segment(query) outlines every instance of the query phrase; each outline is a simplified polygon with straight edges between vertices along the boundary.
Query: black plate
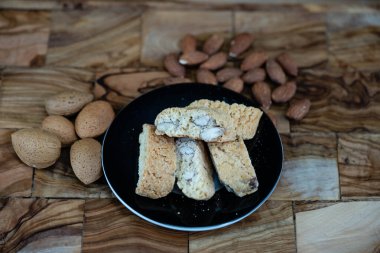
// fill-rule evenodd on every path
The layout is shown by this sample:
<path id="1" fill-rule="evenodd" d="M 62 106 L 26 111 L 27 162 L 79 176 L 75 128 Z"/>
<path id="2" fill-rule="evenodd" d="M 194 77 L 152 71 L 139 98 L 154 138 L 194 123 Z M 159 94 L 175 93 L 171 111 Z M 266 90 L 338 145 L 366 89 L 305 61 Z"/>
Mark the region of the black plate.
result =
<path id="1" fill-rule="evenodd" d="M 257 133 L 254 138 L 245 142 L 257 175 L 259 183 L 259 189 L 255 193 L 241 198 L 227 191 L 224 187 L 220 188 L 209 201 L 197 201 L 187 198 L 178 191 L 174 191 L 164 198 L 154 200 L 136 195 L 135 190 L 138 179 L 138 164 L 139 148 L 138 137 L 142 130 L 142 124 L 147 123 L 153 124 L 156 115 L 165 108 L 172 107 L 183 107 L 198 99 L 222 100 L 228 103 L 238 103 L 257 107 L 256 103 L 236 93 L 218 86 L 199 84 L 180 84 L 165 87 L 152 91 L 136 99 L 123 109 L 119 113 L 108 130 L 103 140 L 102 159 L 104 174 L 110 187 L 120 202 L 136 215 L 154 224 L 171 229 L 187 231 L 204 231 L 223 227 L 234 223 L 244 218 L 252 213 L 263 204 L 273 191 L 280 177 L 283 159 L 282 144 L 277 131 L 268 117 L 264 114 L 261 118 Z"/>

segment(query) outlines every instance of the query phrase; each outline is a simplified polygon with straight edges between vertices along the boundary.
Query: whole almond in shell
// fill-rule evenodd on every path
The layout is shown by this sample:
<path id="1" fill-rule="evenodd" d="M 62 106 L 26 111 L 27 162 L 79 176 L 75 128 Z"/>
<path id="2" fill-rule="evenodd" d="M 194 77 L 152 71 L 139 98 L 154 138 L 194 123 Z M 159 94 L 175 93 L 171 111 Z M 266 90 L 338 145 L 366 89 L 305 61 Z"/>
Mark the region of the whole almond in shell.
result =
<path id="1" fill-rule="evenodd" d="M 245 83 L 247 83 L 251 84 L 257 82 L 264 81 L 266 77 L 266 73 L 264 69 L 260 68 L 256 68 L 251 70 L 250 70 L 243 75 L 242 78 Z"/>
<path id="2" fill-rule="evenodd" d="M 252 93 L 255 99 L 262 105 L 263 109 L 268 110 L 270 107 L 272 103 L 271 98 L 271 90 L 269 85 L 265 82 L 256 82 L 252 87 Z"/>
<path id="3" fill-rule="evenodd" d="M 102 175 L 101 162 L 101 144 L 94 139 L 90 138 L 86 138 L 77 141 L 71 146 L 70 153 L 70 162 L 76 177 L 86 185 L 94 182 L 99 179 Z"/>
<path id="4" fill-rule="evenodd" d="M 290 106 L 287 111 L 286 116 L 291 119 L 298 120 L 302 120 L 310 110 L 311 103 L 309 99 L 302 99 L 300 100 L 294 101 Z"/>
<path id="5" fill-rule="evenodd" d="M 167 55 L 164 60 L 164 66 L 167 71 L 173 76 L 180 77 L 184 77 L 186 72 L 184 66 L 183 66 L 180 64 L 179 64 L 177 55 L 174 53 L 170 53 L 172 54 Z"/>
<path id="6" fill-rule="evenodd" d="M 224 66 L 226 64 L 227 60 L 228 57 L 226 53 L 222 52 L 220 52 L 213 55 L 206 61 L 200 65 L 200 68 L 211 70 L 215 70 L 220 68 Z"/>
<path id="7" fill-rule="evenodd" d="M 181 55 L 179 59 L 179 63 L 183 65 L 197 65 L 207 60 L 208 59 L 208 55 L 206 53 L 199 51 L 194 51 L 186 53 L 185 53 Z"/>
<path id="8" fill-rule="evenodd" d="M 237 35 L 236 35 L 230 44 L 229 56 L 232 57 L 236 57 L 238 56 L 245 51 L 252 45 L 254 38 L 252 35 L 253 34 L 245 33 L 241 33 Z"/>
<path id="9" fill-rule="evenodd" d="M 254 52 L 250 54 L 243 60 L 243 61 L 240 67 L 242 69 L 240 70 L 246 71 L 257 68 L 263 65 L 268 59 L 268 55 L 264 52 Z"/>
<path id="10" fill-rule="evenodd" d="M 29 129 L 23 129 L 13 133 L 11 136 L 12 145 L 17 155 L 21 160 L 23 162 L 29 166 L 34 167 L 38 169 L 46 168 L 54 164 L 60 155 L 61 149 L 61 143 L 56 135 L 41 129 L 33 128 Z"/>
<path id="11" fill-rule="evenodd" d="M 93 94 L 84 92 L 74 91 L 66 91 L 59 93 L 50 97 L 45 100 L 45 109 L 49 115 L 59 115 L 66 116 L 74 114 L 81 110 L 85 105 L 92 101 L 94 97 Z"/>
<path id="12" fill-rule="evenodd" d="M 206 69 L 198 69 L 196 73 L 196 76 L 197 82 L 202 83 L 208 84 L 212 84 L 216 85 L 218 83 L 216 78 L 214 74 L 210 71 Z"/>
<path id="13" fill-rule="evenodd" d="M 244 87 L 244 83 L 242 79 L 237 77 L 236 77 L 229 80 L 225 83 L 224 83 L 223 87 L 229 89 L 238 93 L 242 92 L 242 91 Z"/>
<path id="14" fill-rule="evenodd" d="M 290 55 L 286 53 L 282 53 L 276 58 L 278 63 L 282 66 L 282 67 L 289 75 L 296 76 L 298 75 L 298 67 L 296 63 L 291 57 Z"/>
<path id="15" fill-rule="evenodd" d="M 196 51 L 197 41 L 195 37 L 193 35 L 187 34 L 182 39 L 180 44 L 181 50 L 184 53 L 188 53 L 194 51 Z"/>
<path id="16" fill-rule="evenodd" d="M 190 79 L 181 77 L 168 77 L 163 79 L 163 83 L 166 85 L 169 85 L 183 83 L 191 83 L 192 81 Z"/>
<path id="17" fill-rule="evenodd" d="M 216 77 L 219 82 L 225 82 L 231 79 L 236 77 L 240 77 L 242 73 L 242 72 L 240 69 L 232 67 L 227 67 L 220 70 L 216 73 Z"/>
<path id="18" fill-rule="evenodd" d="M 223 45 L 224 41 L 224 37 L 218 34 L 214 34 L 206 40 L 203 46 L 203 51 L 209 55 L 210 55 L 214 54 L 219 51 Z"/>
<path id="19" fill-rule="evenodd" d="M 286 76 L 283 70 L 279 64 L 273 59 L 269 59 L 266 63 L 266 70 L 268 75 L 273 82 L 275 82 L 279 84 L 284 84 L 286 81 Z"/>
<path id="20" fill-rule="evenodd" d="M 288 101 L 295 95 L 297 87 L 296 83 L 294 81 L 290 81 L 288 82 L 287 82 L 283 85 L 281 85 L 274 89 L 272 93 L 272 100 L 275 102 L 280 103 L 284 103 Z"/>
<path id="21" fill-rule="evenodd" d="M 95 101 L 90 103 L 83 108 L 78 115 L 75 121 L 75 128 L 76 132 L 80 138 L 96 137 L 104 133 L 109 126 L 112 122 L 115 116 L 115 114 L 111 106 L 108 102 L 104 101 Z"/>
<path id="22" fill-rule="evenodd" d="M 74 125 L 71 121 L 66 118 L 62 116 L 56 115 L 52 115 L 47 117 L 42 121 L 41 128 L 57 136 L 63 146 L 71 144 L 75 141 L 77 140 L 77 138 L 75 130 Z"/>

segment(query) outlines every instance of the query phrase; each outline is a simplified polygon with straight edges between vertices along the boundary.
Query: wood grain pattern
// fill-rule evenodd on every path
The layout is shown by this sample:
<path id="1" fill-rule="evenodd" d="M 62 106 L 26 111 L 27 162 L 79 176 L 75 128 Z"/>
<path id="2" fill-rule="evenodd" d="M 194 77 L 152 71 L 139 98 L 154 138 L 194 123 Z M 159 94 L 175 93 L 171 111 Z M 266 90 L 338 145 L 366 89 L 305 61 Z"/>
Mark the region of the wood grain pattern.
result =
<path id="1" fill-rule="evenodd" d="M 17 66 L 40 66 L 44 64 L 50 30 L 49 23 L 49 13 L 41 11 L 28 12 L 16 11 L 0 11 L 0 65 Z"/>
<path id="2" fill-rule="evenodd" d="M 340 252 L 344 253 L 365 252 L 378 252 L 380 248 L 380 236 L 379 232 L 380 222 L 380 202 L 370 201 L 366 202 L 347 202 L 339 203 L 326 207 L 315 210 L 296 213 L 297 248 L 298 252 L 316 252 L 320 253 L 327 252 Z"/>
<path id="3" fill-rule="evenodd" d="M 295 133 L 288 135 L 281 135 L 284 147 L 285 159 L 283 166 L 283 172 L 278 185 L 271 198 L 278 200 L 335 200 L 339 199 L 339 178 L 337 162 L 336 145 L 336 136 L 333 134 L 310 134 Z"/>
<path id="4" fill-rule="evenodd" d="M 246 32 L 252 32 L 256 39 L 253 44 L 255 50 L 263 50 L 274 56 L 284 51 L 288 52 L 294 59 L 300 67 L 310 67 L 318 65 L 323 65 L 327 60 L 327 40 L 325 35 L 326 31 L 325 18 L 324 14 L 314 14 L 306 11 L 286 12 L 277 13 L 273 16 L 273 12 L 246 12 L 238 11 L 235 15 L 235 33 Z"/>
<path id="5" fill-rule="evenodd" d="M 33 171 L 33 168 L 26 165 L 21 162 L 13 150 L 10 137 L 13 130 L 9 129 L 0 129 L 0 196 L 3 197 L 14 196 L 25 197 L 29 197 L 31 194 Z"/>
<path id="6" fill-rule="evenodd" d="M 137 97 L 149 91 L 164 85 L 162 81 L 159 81 L 170 75 L 167 72 L 159 70 L 151 70 L 144 68 L 127 68 L 125 69 L 115 69 L 97 73 L 97 84 L 101 85 L 106 90 L 106 94 L 103 95 L 107 101 L 111 103 L 115 109 L 120 109 L 132 101 Z"/>
<path id="7" fill-rule="evenodd" d="M 85 220 L 83 236 L 83 252 L 174 252 L 187 252 L 188 246 L 188 233 L 175 231 L 161 228 L 150 224 L 142 220 L 128 211 L 128 210 L 116 200 L 108 199 L 102 200 L 87 200 L 85 206 Z"/>
<path id="8" fill-rule="evenodd" d="M 380 86 L 378 85 L 380 78 L 379 72 L 359 72 L 353 76 L 351 80 L 343 78 L 346 73 L 344 71 L 324 70 L 304 70 L 298 78 L 298 86 L 296 98 L 308 98 L 312 101 L 310 111 L 304 119 L 300 122 L 291 122 L 291 132 L 295 132 L 320 131 L 324 132 L 328 131 L 339 132 L 380 132 Z"/>
<path id="9" fill-rule="evenodd" d="M 267 201 L 260 209 L 242 221 L 229 227 L 213 231 L 205 232 L 191 233 L 189 240 L 189 249 L 191 253 L 198 252 L 215 252 L 219 253 L 226 252 L 295 252 L 295 240 L 293 219 L 291 202 L 271 201 Z"/>
<path id="10" fill-rule="evenodd" d="M 81 246 L 81 233 L 83 218 L 83 208 L 84 200 L 58 200 L 36 199 L 30 198 L 26 199 L 14 198 L 9 198 L 5 199 L 0 199 L 0 252 L 80 252 Z"/>
<path id="11" fill-rule="evenodd" d="M 3 77 L 0 89 L 0 128 L 20 128 L 39 127 L 41 122 L 46 115 L 44 105 L 44 101 L 47 97 L 59 92 L 70 89 L 89 92 L 92 86 L 91 82 L 94 78 L 94 74 L 86 70 L 63 67 L 59 68 L 53 68 L 47 67 L 38 69 L 26 68 L 11 68 L 3 70 Z"/>
<path id="12" fill-rule="evenodd" d="M 148 11 L 143 15 L 142 32 L 143 39 L 141 61 L 144 65 L 153 66 L 161 66 L 165 55 L 174 52 L 179 52 L 179 41 L 185 34 L 190 33 L 197 36 L 200 39 L 206 39 L 211 33 L 219 33 L 224 34 L 227 38 L 231 37 L 232 27 L 232 13 L 227 11 Z M 207 25 L 205 25 L 205 20 L 207 20 Z"/>
<path id="13" fill-rule="evenodd" d="M 329 67 L 339 68 L 349 66 L 359 70 L 370 70 L 375 71 L 379 70 L 380 58 L 380 17 L 379 13 L 351 14 L 353 13 L 329 13 L 327 18 L 329 42 Z"/>
<path id="14" fill-rule="evenodd" d="M 89 185 L 85 185 L 77 179 L 70 165 L 69 148 L 63 148 L 59 159 L 56 164 L 46 169 L 39 170 L 35 170 L 34 181 L 34 186 L 32 196 L 37 197 L 71 198 L 108 198 L 113 196 L 104 178 L 104 177 Z"/>
<path id="15" fill-rule="evenodd" d="M 338 140 L 338 156 L 340 179 L 341 194 L 343 199 L 359 198 L 380 197 L 380 135 L 376 134 L 340 134 Z"/>
<path id="16" fill-rule="evenodd" d="M 128 65 L 138 60 L 140 56 L 140 31 L 140 20 L 141 8 L 131 6 L 128 8 L 116 8 L 104 10 L 82 10 L 66 12 L 54 12 L 52 18 L 52 28 L 47 56 L 47 64 L 52 65 L 100 68 L 120 67 Z"/>
<path id="17" fill-rule="evenodd" d="M 322 0 L 289 0 L 285 1 L 281 0 L 213 0 L 206 1 L 200 0 L 183 0 L 179 1 L 173 0 L 120 0 L 2 0 L 0 3 L 0 8 L 7 9 L 34 10 L 61 10 L 84 9 L 114 7 L 123 7 L 133 5 L 140 5 L 148 8 L 161 9 L 167 10 L 172 9 L 176 10 L 181 9 L 196 9 L 227 10 L 235 9 L 240 10 L 249 10 L 253 11 L 257 10 L 274 11 L 282 12 L 286 11 L 305 10 L 315 13 L 328 12 L 328 11 L 354 13 L 362 13 L 375 12 L 379 9 L 375 1 L 371 0 L 360 1 L 354 0 L 346 0 L 343 5 L 340 1 Z"/>

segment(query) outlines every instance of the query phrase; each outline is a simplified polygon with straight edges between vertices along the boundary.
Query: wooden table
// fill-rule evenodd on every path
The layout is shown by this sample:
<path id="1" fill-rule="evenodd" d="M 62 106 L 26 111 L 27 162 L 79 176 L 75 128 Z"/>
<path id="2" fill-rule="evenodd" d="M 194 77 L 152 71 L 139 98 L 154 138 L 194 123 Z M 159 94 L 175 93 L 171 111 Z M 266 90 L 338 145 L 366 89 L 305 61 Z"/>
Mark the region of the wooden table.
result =
<path id="1" fill-rule="evenodd" d="M 281 3 L 274 1 L 208 1 L 189 0 L 177 1 L 123 1 L 1 0 L 0 5 L 0 202 L 0 252 L 42 252 L 154 252 L 380 252 L 380 5 L 374 1 L 362 2 L 312 1 Z M 115 199 L 103 179 L 86 187 L 76 179 L 70 167 L 67 148 L 55 166 L 45 170 L 32 169 L 19 161 L 10 144 L 10 134 L 17 128 L 37 127 L 46 115 L 42 105 L 45 97 L 65 89 L 90 90 L 95 86 L 97 95 L 106 99 L 117 109 L 154 87 L 142 87 L 144 82 L 167 74 L 161 67 L 162 56 L 178 49 L 178 40 L 187 32 L 193 32 L 200 40 L 215 32 L 221 32 L 228 38 L 242 31 L 252 32 L 256 37 L 254 48 L 265 50 L 273 55 L 286 49 L 296 60 L 301 67 L 296 97 L 309 97 L 312 102 L 311 111 L 301 123 L 289 122 L 283 115 L 285 107 L 275 106 L 271 109 L 276 113 L 285 153 L 284 173 L 275 193 L 257 212 L 235 225 L 214 231 L 198 233 L 175 232 L 151 225 L 132 214 Z"/>

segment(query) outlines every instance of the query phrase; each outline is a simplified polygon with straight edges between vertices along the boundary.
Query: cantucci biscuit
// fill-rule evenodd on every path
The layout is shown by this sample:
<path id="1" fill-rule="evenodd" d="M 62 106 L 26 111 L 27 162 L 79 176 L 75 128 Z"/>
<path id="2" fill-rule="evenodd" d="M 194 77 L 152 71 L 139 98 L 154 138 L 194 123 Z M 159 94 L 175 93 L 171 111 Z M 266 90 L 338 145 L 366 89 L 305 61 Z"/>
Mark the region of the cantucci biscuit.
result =
<path id="1" fill-rule="evenodd" d="M 176 175 L 177 181 L 177 185 L 187 197 L 197 200 L 208 200 L 214 195 L 215 191 L 214 181 L 213 180 L 211 164 L 205 150 L 204 145 L 201 141 L 197 141 L 189 138 L 180 138 L 176 140 L 177 166 Z"/>
<path id="2" fill-rule="evenodd" d="M 238 136 L 239 136 L 245 140 L 253 138 L 257 130 L 258 125 L 261 117 L 263 113 L 260 109 L 253 107 L 246 106 L 241 104 L 237 104 L 235 103 L 231 105 L 226 103 L 222 101 L 213 101 L 205 99 L 201 99 L 193 102 L 187 107 L 205 107 L 216 110 L 219 110 L 229 114 L 233 121 L 234 129 Z"/>
<path id="3" fill-rule="evenodd" d="M 139 160 L 139 178 L 135 192 L 139 195 L 155 199 L 163 197 L 169 194 L 173 189 L 175 181 L 176 159 L 175 143 L 173 138 L 165 136 L 159 136 L 155 134 L 155 126 L 144 123 L 142 132 L 139 136 L 140 149 Z"/>

